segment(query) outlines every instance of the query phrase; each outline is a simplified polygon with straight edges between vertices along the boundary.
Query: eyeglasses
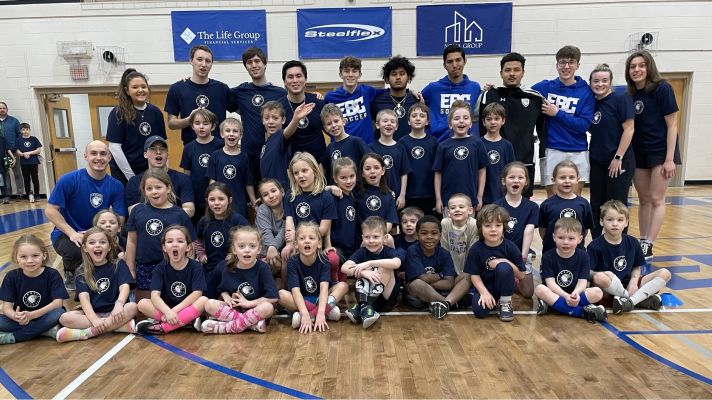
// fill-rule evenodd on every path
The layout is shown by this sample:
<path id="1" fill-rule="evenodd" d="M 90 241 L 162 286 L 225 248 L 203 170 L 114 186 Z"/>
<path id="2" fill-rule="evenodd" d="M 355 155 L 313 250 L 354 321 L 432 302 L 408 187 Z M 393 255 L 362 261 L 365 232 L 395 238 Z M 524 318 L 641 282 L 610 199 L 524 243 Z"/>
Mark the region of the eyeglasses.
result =
<path id="1" fill-rule="evenodd" d="M 156 153 L 167 153 L 168 151 L 169 150 L 165 147 L 149 147 L 149 150 Z"/>
<path id="2" fill-rule="evenodd" d="M 568 66 L 572 67 L 577 65 L 578 63 L 578 61 L 574 60 L 561 60 L 557 62 L 557 65 L 560 67 L 564 67 Z"/>

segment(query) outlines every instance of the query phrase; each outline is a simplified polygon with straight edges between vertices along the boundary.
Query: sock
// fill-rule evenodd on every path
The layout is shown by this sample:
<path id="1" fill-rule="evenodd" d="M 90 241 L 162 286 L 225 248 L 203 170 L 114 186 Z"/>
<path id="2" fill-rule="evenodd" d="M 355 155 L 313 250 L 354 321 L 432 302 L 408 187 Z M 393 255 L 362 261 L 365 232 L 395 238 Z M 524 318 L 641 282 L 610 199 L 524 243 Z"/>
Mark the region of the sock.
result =
<path id="1" fill-rule="evenodd" d="M 336 305 L 336 300 L 334 296 L 330 295 L 328 297 L 327 304 L 332 307 Z"/>
<path id="2" fill-rule="evenodd" d="M 569 306 L 563 298 L 560 296 L 552 306 L 552 308 L 560 313 L 571 316 L 576 317 L 581 317 L 583 313 L 583 307 L 581 306 L 573 307 Z"/>
<path id="3" fill-rule="evenodd" d="M 239 313 L 235 310 L 225 304 L 221 304 L 217 311 L 213 315 L 217 320 L 222 321 L 231 321 L 235 319 Z"/>
<path id="4" fill-rule="evenodd" d="M 655 277 L 649 282 L 648 282 L 638 289 L 630 298 L 634 305 L 636 305 L 659 291 L 666 286 L 665 280 L 659 277 Z"/>
<path id="5" fill-rule="evenodd" d="M 580 297 L 579 306 L 582 307 L 584 307 L 590 304 L 591 304 L 589 300 L 587 298 L 584 291 L 579 295 Z"/>
<path id="6" fill-rule="evenodd" d="M 166 322 L 160 323 L 164 333 L 167 333 L 180 328 L 185 325 L 199 317 L 201 313 L 192 305 L 190 305 L 178 313 L 179 323 L 174 325 Z"/>
<path id="7" fill-rule="evenodd" d="M 262 319 L 262 317 L 258 315 L 254 309 L 251 309 L 239 315 L 241 316 L 230 322 L 226 323 L 226 332 L 231 333 L 239 333 L 245 330 L 250 326 L 254 325 Z"/>
<path id="8" fill-rule="evenodd" d="M 134 333 L 135 331 L 135 323 L 134 319 L 131 319 L 125 324 L 115 329 L 114 332 L 121 333 Z"/>
<path id="9" fill-rule="evenodd" d="M 603 291 L 609 294 L 614 296 L 625 297 L 629 297 L 629 294 L 622 284 L 619 278 L 615 275 L 613 275 L 611 282 L 608 288 L 603 288 Z"/>
<path id="10" fill-rule="evenodd" d="M 58 331 L 56 339 L 59 343 L 72 341 L 85 340 L 94 335 L 89 335 L 90 329 L 76 329 L 64 327 Z"/>
<path id="11" fill-rule="evenodd" d="M 499 301 L 501 303 L 511 303 L 512 301 L 512 296 L 500 296 Z"/>

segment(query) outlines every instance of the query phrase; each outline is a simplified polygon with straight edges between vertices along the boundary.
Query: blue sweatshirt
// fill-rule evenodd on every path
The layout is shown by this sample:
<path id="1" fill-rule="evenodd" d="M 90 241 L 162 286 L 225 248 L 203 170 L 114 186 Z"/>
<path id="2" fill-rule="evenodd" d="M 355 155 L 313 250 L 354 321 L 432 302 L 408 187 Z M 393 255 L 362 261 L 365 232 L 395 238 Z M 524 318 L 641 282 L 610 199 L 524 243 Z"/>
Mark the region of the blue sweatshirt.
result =
<path id="1" fill-rule="evenodd" d="M 430 133 L 437 138 L 441 142 L 450 137 L 450 131 L 448 125 L 448 115 L 451 105 L 457 100 L 464 100 L 468 102 L 473 110 L 481 91 L 480 86 L 478 82 L 469 80 L 468 76 L 464 74 L 462 82 L 454 83 L 446 76 L 436 82 L 432 82 L 425 87 L 422 92 L 425 102 L 430 109 Z M 469 133 L 479 137 L 479 130 L 476 121 L 473 121 L 473 126 Z"/>
<path id="2" fill-rule="evenodd" d="M 592 122 L 595 104 L 595 98 L 589 86 L 580 76 L 576 76 L 574 85 L 566 86 L 557 78 L 553 80 L 544 80 L 531 87 L 538 92 L 551 103 L 560 109 L 554 117 L 547 117 L 547 129 L 545 147 L 566 152 L 573 152 L 586 151 L 588 147 L 586 132 Z"/>

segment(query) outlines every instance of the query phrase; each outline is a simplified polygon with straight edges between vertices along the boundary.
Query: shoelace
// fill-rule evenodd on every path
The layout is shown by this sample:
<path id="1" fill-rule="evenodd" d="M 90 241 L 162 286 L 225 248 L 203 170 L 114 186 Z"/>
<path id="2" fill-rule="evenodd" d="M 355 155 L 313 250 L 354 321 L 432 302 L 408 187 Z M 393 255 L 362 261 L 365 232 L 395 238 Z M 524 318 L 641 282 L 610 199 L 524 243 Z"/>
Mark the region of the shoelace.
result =
<path id="1" fill-rule="evenodd" d="M 512 310 L 512 304 L 510 303 L 502 303 L 501 306 L 501 312 L 511 312 Z"/>

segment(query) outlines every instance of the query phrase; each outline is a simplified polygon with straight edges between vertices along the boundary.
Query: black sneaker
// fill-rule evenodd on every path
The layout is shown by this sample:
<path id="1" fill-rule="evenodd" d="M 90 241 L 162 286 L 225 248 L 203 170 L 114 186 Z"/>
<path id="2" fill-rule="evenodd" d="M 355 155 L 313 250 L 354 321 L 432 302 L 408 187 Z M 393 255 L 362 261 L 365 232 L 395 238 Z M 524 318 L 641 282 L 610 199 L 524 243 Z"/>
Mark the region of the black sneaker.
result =
<path id="1" fill-rule="evenodd" d="M 136 333 L 143 335 L 160 335 L 164 334 L 162 327 L 160 322 L 153 321 L 149 320 L 145 320 L 136 324 Z"/>
<path id="2" fill-rule="evenodd" d="M 499 319 L 502 321 L 506 322 L 510 322 L 514 320 L 514 314 L 511 301 L 507 301 L 509 302 L 501 302 L 498 304 L 499 310 Z"/>
<path id="3" fill-rule="evenodd" d="M 615 295 L 613 300 L 612 305 L 613 314 L 619 314 L 622 312 L 628 312 L 633 309 L 634 305 L 630 298 L 617 296 Z"/>
<path id="4" fill-rule="evenodd" d="M 75 291 L 76 288 L 75 283 L 75 271 L 71 271 L 65 270 L 64 273 L 64 284 L 66 289 L 70 291 Z"/>
<path id="5" fill-rule="evenodd" d="M 355 324 L 359 324 L 362 322 L 361 315 L 362 309 L 362 305 L 360 304 L 354 304 L 345 311 L 345 315 Z"/>
<path id="6" fill-rule="evenodd" d="M 535 252 L 534 250 L 530 248 L 528 252 L 528 255 L 533 259 L 535 259 L 537 256 L 536 250 Z"/>
<path id="7" fill-rule="evenodd" d="M 656 294 L 655 294 L 637 304 L 638 307 L 654 310 L 660 310 L 662 306 L 662 299 L 660 295 Z"/>
<path id="8" fill-rule="evenodd" d="M 601 305 L 588 304 L 590 305 L 585 306 L 583 310 L 583 318 L 592 323 L 596 321 L 607 321 L 607 314 L 605 308 Z"/>
<path id="9" fill-rule="evenodd" d="M 429 310 L 432 316 L 437 319 L 441 319 L 447 314 L 449 310 L 449 306 L 447 302 L 435 301 L 430 303 Z"/>
<path id="10" fill-rule="evenodd" d="M 547 313 L 548 313 L 549 306 L 546 302 L 541 299 L 537 299 L 538 303 L 536 313 L 538 315 L 543 315 Z"/>
<path id="11" fill-rule="evenodd" d="M 361 315 L 362 325 L 364 329 L 366 329 L 373 325 L 377 321 L 380 316 L 378 312 L 375 311 L 371 305 L 364 305 L 361 311 Z"/>
<path id="12" fill-rule="evenodd" d="M 643 252 L 645 260 L 648 261 L 652 259 L 653 257 L 653 243 L 647 240 L 641 240 L 640 243 L 642 252 Z"/>

